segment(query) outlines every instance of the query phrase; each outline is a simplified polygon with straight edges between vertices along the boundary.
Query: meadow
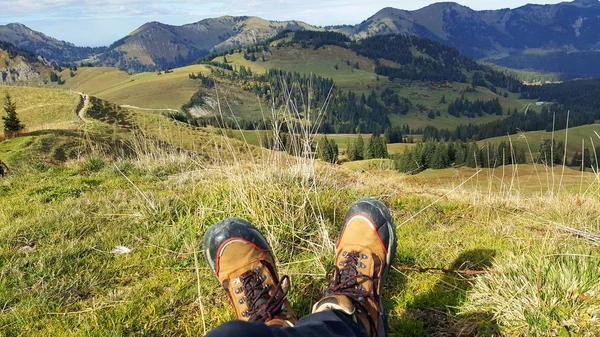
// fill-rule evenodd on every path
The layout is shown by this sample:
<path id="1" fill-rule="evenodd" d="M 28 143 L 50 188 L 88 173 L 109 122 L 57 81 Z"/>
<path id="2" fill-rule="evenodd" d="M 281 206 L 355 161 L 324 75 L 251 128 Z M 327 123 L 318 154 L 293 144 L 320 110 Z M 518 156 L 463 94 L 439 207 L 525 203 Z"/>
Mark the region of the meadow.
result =
<path id="1" fill-rule="evenodd" d="M 347 208 L 357 199 L 371 195 L 390 207 L 398 229 L 398 251 L 383 299 L 390 312 L 390 336 L 595 336 L 599 330 L 600 258 L 597 235 L 600 231 L 600 176 L 590 173 L 552 171 L 563 183 L 550 183 L 549 168 L 538 166 L 503 167 L 492 170 L 449 169 L 408 176 L 398 173 L 383 161 L 365 163 L 363 168 L 324 164 L 316 160 L 263 150 L 219 132 L 196 129 L 163 116 L 130 111 L 121 125 L 109 117 L 83 124 L 80 130 L 43 130 L 0 143 L 0 155 L 13 170 L 0 183 L 0 334 L 38 336 L 123 336 L 132 335 L 177 336 L 202 335 L 219 324 L 235 317 L 226 295 L 206 265 L 200 247 L 204 232 L 215 222 L 234 215 L 249 220 L 265 233 L 276 255 L 281 273 L 291 276 L 290 302 L 300 316 L 307 315 L 326 287 L 325 274 L 333 262 L 334 243 Z M 58 142 L 67 156 L 56 159 Z"/>
<path id="2" fill-rule="evenodd" d="M 570 161 L 575 152 L 583 153 L 582 148 L 592 149 L 600 145 L 600 140 L 597 135 L 600 134 L 600 124 L 593 124 L 555 131 L 543 131 L 523 132 L 516 135 L 492 138 L 477 142 L 482 145 L 486 143 L 498 143 L 502 141 L 511 143 L 519 147 L 526 148 L 530 148 L 534 151 L 537 151 L 544 140 L 554 140 L 555 143 L 562 142 L 566 145 L 567 155 L 567 160 Z"/>
<path id="3" fill-rule="evenodd" d="M 20 87 L 2 86 L 0 89 L 0 95 L 3 103 L 7 93 L 10 95 L 12 100 L 16 105 L 19 118 L 26 128 L 30 129 L 34 129 L 46 126 L 55 126 L 59 124 L 65 125 L 78 123 L 79 119 L 76 114 L 77 106 L 80 100 L 79 93 L 54 89 L 40 88 Z"/>

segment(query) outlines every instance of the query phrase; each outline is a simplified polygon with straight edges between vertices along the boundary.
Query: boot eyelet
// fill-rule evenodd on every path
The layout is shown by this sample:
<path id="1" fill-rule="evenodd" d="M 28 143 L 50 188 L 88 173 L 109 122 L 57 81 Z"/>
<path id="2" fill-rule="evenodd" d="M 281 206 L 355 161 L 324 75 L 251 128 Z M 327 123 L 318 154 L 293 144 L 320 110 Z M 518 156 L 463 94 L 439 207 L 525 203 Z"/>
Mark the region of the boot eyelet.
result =
<path id="1" fill-rule="evenodd" d="M 261 267 L 259 266 L 257 266 L 254 270 L 255 273 L 259 273 L 261 271 Z"/>
<path id="2" fill-rule="evenodd" d="M 239 278 L 234 279 L 232 282 L 235 286 L 236 285 L 240 284 L 240 282 Z"/>
<path id="3" fill-rule="evenodd" d="M 366 268 L 366 265 L 363 263 L 361 263 L 360 266 L 362 268 Z"/>
<path id="4" fill-rule="evenodd" d="M 239 300 L 239 304 L 243 304 L 244 303 L 244 299 L 243 298 Z"/>
<path id="5" fill-rule="evenodd" d="M 366 254 L 362 254 L 361 258 L 364 259 L 368 259 L 368 256 Z"/>
<path id="6" fill-rule="evenodd" d="M 242 292 L 242 288 L 236 288 L 235 291 L 236 294 L 238 294 Z"/>
<path id="7" fill-rule="evenodd" d="M 263 281 L 265 281 L 267 278 L 267 276 L 265 275 L 263 275 L 259 278 Z"/>

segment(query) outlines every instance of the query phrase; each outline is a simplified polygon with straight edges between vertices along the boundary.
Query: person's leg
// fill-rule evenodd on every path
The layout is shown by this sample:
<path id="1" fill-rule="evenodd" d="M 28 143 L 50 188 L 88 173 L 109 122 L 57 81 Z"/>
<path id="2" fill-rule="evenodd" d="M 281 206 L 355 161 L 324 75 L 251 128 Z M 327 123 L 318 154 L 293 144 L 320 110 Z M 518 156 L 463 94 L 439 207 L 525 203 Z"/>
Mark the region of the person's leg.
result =
<path id="1" fill-rule="evenodd" d="M 352 317 L 338 310 L 327 310 L 322 312 L 308 315 L 304 317 L 293 327 L 276 327 L 254 322 L 232 321 L 223 324 L 210 332 L 206 337 L 227 337 L 232 336 L 255 337 L 312 337 L 316 336 L 331 337 L 368 337 L 363 327 L 359 324 L 353 321 Z"/>

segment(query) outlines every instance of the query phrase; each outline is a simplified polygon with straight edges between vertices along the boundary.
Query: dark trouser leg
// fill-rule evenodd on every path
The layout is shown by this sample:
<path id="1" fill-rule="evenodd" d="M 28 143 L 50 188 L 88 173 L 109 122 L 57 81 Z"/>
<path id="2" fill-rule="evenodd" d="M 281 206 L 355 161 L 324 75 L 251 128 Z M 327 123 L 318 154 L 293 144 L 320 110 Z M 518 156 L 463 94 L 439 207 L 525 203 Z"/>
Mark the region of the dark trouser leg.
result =
<path id="1" fill-rule="evenodd" d="M 210 332 L 206 337 L 225 337 L 229 336 L 250 337 L 311 337 L 315 336 L 322 337 L 367 337 L 366 333 L 361 326 L 353 321 L 351 317 L 340 311 L 334 310 L 327 310 L 322 312 L 305 316 L 292 328 L 287 328 L 268 326 L 262 323 L 248 323 L 241 321 L 233 321 L 225 323 Z"/>

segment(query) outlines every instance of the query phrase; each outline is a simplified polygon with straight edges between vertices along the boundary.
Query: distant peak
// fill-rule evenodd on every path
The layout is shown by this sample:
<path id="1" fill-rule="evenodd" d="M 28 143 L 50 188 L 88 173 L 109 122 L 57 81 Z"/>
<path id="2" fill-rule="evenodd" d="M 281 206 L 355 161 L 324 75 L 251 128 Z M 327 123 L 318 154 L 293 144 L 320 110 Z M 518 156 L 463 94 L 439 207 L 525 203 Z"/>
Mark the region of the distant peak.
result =
<path id="1" fill-rule="evenodd" d="M 597 0 L 573 0 L 575 1 L 568 3 L 570 2 L 562 3 L 565 4 L 570 4 L 581 7 L 592 7 L 600 5 L 600 2 Z"/>
<path id="2" fill-rule="evenodd" d="M 16 22 L 14 23 L 10 23 L 6 25 L 8 27 L 12 29 L 21 29 L 32 30 L 23 24 Z"/>

